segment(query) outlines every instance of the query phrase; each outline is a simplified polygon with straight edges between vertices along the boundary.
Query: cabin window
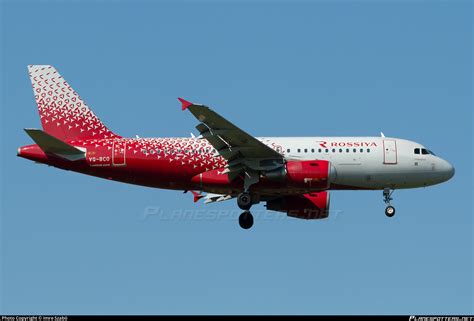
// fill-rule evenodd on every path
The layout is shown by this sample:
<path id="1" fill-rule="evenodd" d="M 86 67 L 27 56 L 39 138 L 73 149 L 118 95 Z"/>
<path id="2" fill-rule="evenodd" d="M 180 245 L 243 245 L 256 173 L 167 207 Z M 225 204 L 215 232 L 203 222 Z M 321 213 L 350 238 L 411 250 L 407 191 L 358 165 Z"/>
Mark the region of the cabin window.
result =
<path id="1" fill-rule="evenodd" d="M 414 150 L 414 154 L 420 154 L 420 148 L 415 148 Z"/>
<path id="2" fill-rule="evenodd" d="M 354 148 L 353 151 L 355 153 L 358 151 Z"/>
<path id="3" fill-rule="evenodd" d="M 314 153 L 315 151 L 315 149 L 311 149 L 311 152 Z"/>
<path id="4" fill-rule="evenodd" d="M 344 151 L 341 149 L 339 149 L 339 152 L 342 153 Z"/>
<path id="5" fill-rule="evenodd" d="M 320 149 L 318 149 L 318 151 L 320 154 L 322 150 Z"/>
<path id="6" fill-rule="evenodd" d="M 290 149 L 287 149 L 287 153 L 290 153 Z"/>
<path id="7" fill-rule="evenodd" d="M 304 149 L 304 151 L 306 154 L 308 150 L 306 149 Z"/>
<path id="8" fill-rule="evenodd" d="M 361 154 L 363 151 L 362 147 L 360 150 Z"/>
<path id="9" fill-rule="evenodd" d="M 299 154 L 301 151 L 301 149 L 298 148 L 297 151 Z"/>
<path id="10" fill-rule="evenodd" d="M 346 151 L 348 153 L 351 151 L 347 148 Z"/>
<path id="11" fill-rule="evenodd" d="M 368 147 L 367 152 L 370 153 L 370 149 Z"/>
<path id="12" fill-rule="evenodd" d="M 328 153 L 329 151 L 329 149 L 325 149 L 325 152 Z"/>

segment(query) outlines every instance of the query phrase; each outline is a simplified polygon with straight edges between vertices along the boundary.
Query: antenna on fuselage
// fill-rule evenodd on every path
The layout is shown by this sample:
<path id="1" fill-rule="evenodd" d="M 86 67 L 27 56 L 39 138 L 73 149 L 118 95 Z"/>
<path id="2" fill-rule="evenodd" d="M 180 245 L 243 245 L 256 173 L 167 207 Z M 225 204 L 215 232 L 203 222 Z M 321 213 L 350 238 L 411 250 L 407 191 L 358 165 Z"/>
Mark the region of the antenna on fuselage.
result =
<path id="1" fill-rule="evenodd" d="M 381 136 L 381 137 L 385 138 L 385 136 L 383 132 L 380 132 Z"/>

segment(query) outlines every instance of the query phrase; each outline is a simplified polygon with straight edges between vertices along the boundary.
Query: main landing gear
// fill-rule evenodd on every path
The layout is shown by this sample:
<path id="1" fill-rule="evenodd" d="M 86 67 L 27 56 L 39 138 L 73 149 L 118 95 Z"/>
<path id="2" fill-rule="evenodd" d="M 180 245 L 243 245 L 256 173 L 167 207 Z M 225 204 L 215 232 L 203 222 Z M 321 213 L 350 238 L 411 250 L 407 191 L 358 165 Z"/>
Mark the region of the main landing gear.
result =
<path id="1" fill-rule="evenodd" d="M 385 188 L 383 191 L 383 195 L 385 204 L 387 204 L 387 206 L 385 210 L 385 215 L 388 217 L 393 217 L 395 214 L 395 209 L 391 204 L 391 200 L 393 200 L 392 195 L 394 190 L 392 190 L 389 188 Z"/>
<path id="2" fill-rule="evenodd" d="M 242 193 L 238 195 L 237 199 L 237 203 L 240 209 L 244 211 L 239 217 L 239 223 L 240 227 L 244 229 L 248 229 L 253 226 L 254 220 L 252 215 L 249 210 L 254 202 L 254 200 L 249 192 L 250 186 L 258 182 L 260 176 L 257 171 L 250 170 L 246 170 L 244 177 L 244 188 Z"/>
<path id="3" fill-rule="evenodd" d="M 239 217 L 239 223 L 240 227 L 244 229 L 248 229 L 252 227 L 253 225 L 254 220 L 252 215 L 249 211 L 252 205 L 252 199 L 250 193 L 246 192 L 244 192 L 239 195 L 237 199 L 237 203 L 240 209 L 244 210 L 244 211 Z"/>
<path id="4" fill-rule="evenodd" d="M 248 211 L 244 211 L 239 217 L 239 223 L 240 227 L 244 229 L 248 229 L 252 227 L 253 225 L 253 220 L 254 222 L 253 215 Z"/>

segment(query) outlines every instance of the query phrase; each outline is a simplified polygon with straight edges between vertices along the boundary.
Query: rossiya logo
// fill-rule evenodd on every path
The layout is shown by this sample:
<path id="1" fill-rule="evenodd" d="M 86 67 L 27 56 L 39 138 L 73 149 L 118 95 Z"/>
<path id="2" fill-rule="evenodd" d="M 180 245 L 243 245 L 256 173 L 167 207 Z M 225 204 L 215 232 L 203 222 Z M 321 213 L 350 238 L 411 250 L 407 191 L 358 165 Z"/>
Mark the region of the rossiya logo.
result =
<path id="1" fill-rule="evenodd" d="M 329 142 L 325 141 L 317 141 L 322 148 L 337 147 L 377 147 L 377 146 L 376 142 L 372 142 L 356 141 L 354 142 L 338 141 Z"/>
<path id="2" fill-rule="evenodd" d="M 319 141 L 319 145 L 324 148 L 327 148 L 326 144 L 328 143 L 325 141 Z"/>

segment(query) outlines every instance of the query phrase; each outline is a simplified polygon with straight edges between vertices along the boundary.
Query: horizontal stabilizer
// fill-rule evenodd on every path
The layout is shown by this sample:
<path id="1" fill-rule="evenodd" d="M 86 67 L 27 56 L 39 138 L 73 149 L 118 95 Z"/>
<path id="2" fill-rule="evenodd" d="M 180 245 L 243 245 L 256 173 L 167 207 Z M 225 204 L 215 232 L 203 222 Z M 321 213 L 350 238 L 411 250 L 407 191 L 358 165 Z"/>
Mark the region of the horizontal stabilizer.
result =
<path id="1" fill-rule="evenodd" d="M 205 197 L 205 204 L 217 202 L 225 201 L 232 198 L 234 197 L 230 195 L 221 194 L 218 194 L 208 193 Z"/>
<path id="2" fill-rule="evenodd" d="M 79 160 L 85 158 L 85 151 L 70 145 L 54 137 L 39 129 L 25 129 L 25 131 L 34 141 L 45 153 L 52 154 L 68 160 L 73 161 Z"/>

